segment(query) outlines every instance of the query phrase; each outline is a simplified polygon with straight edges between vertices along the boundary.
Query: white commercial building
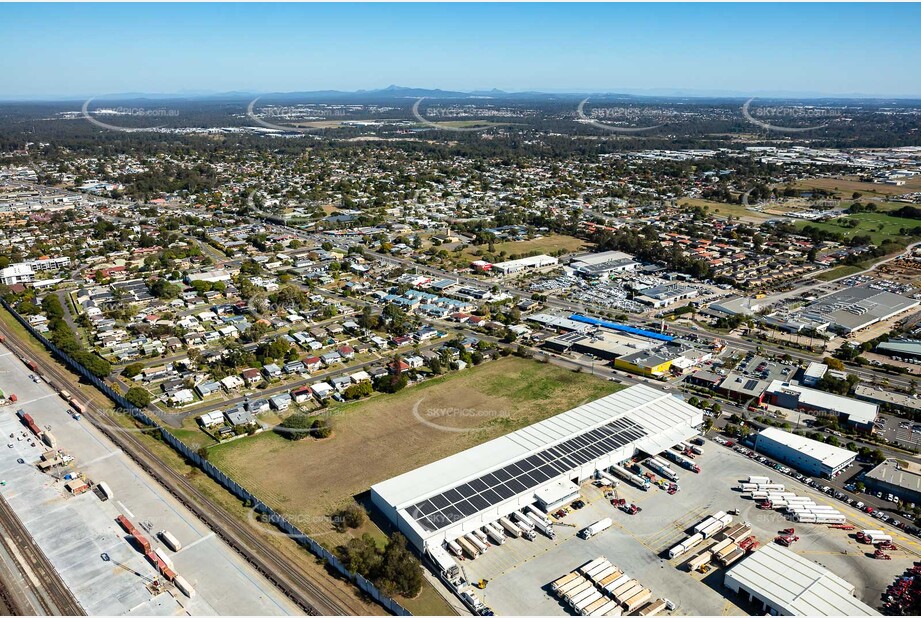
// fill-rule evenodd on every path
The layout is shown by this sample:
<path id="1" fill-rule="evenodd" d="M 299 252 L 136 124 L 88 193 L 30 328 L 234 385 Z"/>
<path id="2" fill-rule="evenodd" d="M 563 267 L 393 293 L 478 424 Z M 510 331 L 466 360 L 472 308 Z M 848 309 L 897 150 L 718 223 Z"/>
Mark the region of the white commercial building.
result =
<path id="1" fill-rule="evenodd" d="M 702 411 L 669 394 L 644 385 L 636 385 L 370 487 L 372 501 L 420 552 L 428 546 L 438 546 L 535 502 L 557 502 L 559 497 L 572 495 L 565 489 L 591 477 L 594 472 L 633 457 L 640 451 L 657 454 L 695 435 L 703 421 Z"/>
<path id="2" fill-rule="evenodd" d="M 19 283 L 26 283 L 34 281 L 34 271 L 30 265 L 23 263 L 19 263 L 0 270 L 0 283 L 7 285 L 13 285 Z"/>
<path id="3" fill-rule="evenodd" d="M 492 264 L 492 270 L 504 274 L 509 274 L 522 271 L 528 269 L 540 268 L 550 266 L 554 266 L 558 264 L 558 259 L 554 257 L 545 255 L 539 255 L 519 259 Z"/>
<path id="4" fill-rule="evenodd" d="M 857 453 L 833 446 L 775 428 L 769 427 L 758 433 L 755 444 L 756 451 L 792 466 L 812 476 L 830 478 L 855 460 Z"/>
<path id="5" fill-rule="evenodd" d="M 768 544 L 728 570 L 724 577 L 725 586 L 736 593 L 745 595 L 752 601 L 763 605 L 765 614 L 788 616 L 879 616 L 878 612 L 855 597 L 855 586 L 851 584 L 819 565 L 787 549 L 775 544 Z"/>

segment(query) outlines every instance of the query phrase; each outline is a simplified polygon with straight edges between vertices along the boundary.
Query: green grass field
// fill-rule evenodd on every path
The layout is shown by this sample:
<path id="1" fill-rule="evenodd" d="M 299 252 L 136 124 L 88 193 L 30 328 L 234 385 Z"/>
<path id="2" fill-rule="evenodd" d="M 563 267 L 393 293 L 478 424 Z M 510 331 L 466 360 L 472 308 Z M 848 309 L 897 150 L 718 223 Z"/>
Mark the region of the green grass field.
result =
<path id="1" fill-rule="evenodd" d="M 847 239 L 857 235 L 869 235 L 873 243 L 878 245 L 888 238 L 894 240 L 902 239 L 907 241 L 911 238 L 900 233 L 901 228 L 912 228 L 921 226 L 921 221 L 917 220 L 896 217 L 883 213 L 877 212 L 850 215 L 828 222 L 820 222 L 800 221 L 795 224 L 798 229 L 810 226 L 840 234 Z M 858 226 L 853 228 L 842 224 L 850 220 L 858 221 Z"/>

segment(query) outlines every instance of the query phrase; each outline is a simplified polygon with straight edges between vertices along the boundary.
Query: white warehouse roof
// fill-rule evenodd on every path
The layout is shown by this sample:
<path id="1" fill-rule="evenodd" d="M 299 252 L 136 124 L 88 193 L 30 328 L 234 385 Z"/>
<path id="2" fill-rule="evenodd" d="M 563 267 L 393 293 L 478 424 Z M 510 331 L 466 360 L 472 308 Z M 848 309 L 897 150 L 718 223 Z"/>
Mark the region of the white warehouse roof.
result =
<path id="1" fill-rule="evenodd" d="M 644 385 L 636 385 L 378 484 L 371 488 L 373 500 L 413 542 L 422 545 L 428 539 L 439 535 L 449 540 L 485 522 L 479 521 L 488 515 L 491 521 L 535 500 L 534 494 L 545 486 L 577 477 L 586 478 L 599 462 L 605 466 L 631 457 L 638 451 L 658 453 L 694 435 L 702 420 L 702 411 L 669 394 Z M 474 520 L 476 525 L 464 526 L 468 520 Z"/>
<path id="2" fill-rule="evenodd" d="M 769 544 L 752 554 L 730 569 L 725 575 L 726 585 L 733 589 L 740 585 L 770 605 L 782 615 L 805 616 L 853 616 L 880 615 L 877 611 L 854 597 L 854 586 L 821 566 L 789 550 L 774 544 Z"/>
<path id="3" fill-rule="evenodd" d="M 827 444 L 772 427 L 767 427 L 759 432 L 759 436 L 784 445 L 818 461 L 834 470 L 855 458 L 854 452 Z"/>

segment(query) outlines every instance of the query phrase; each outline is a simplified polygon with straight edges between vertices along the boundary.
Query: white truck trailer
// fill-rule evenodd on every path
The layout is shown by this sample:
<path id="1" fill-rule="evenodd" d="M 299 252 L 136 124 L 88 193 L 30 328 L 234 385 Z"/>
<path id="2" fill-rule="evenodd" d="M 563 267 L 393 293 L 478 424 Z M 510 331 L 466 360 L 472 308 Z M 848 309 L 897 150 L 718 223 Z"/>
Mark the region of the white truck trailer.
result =
<path id="1" fill-rule="evenodd" d="M 609 528 L 612 524 L 612 520 L 609 518 L 604 518 L 591 524 L 587 527 L 581 530 L 578 534 L 584 539 L 588 539 L 600 533 Z"/>

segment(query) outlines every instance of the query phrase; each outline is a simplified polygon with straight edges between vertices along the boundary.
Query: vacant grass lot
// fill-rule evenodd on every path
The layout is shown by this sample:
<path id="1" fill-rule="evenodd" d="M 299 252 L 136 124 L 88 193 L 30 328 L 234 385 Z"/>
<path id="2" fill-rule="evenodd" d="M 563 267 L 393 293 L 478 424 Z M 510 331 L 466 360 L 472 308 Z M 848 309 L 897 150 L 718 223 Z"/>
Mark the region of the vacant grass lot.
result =
<path id="1" fill-rule="evenodd" d="M 839 197 L 851 198 L 854 192 L 858 192 L 866 196 L 895 196 L 921 190 L 921 178 L 907 179 L 906 183 L 901 186 L 862 182 L 852 177 L 842 178 L 820 178 L 808 179 L 797 182 L 795 186 L 801 189 L 822 189 L 835 192 Z"/>
<path id="2" fill-rule="evenodd" d="M 895 240 L 902 239 L 907 241 L 910 237 L 901 235 L 900 229 L 905 228 L 912 228 L 921 226 L 921 220 L 909 219 L 892 216 L 884 213 L 877 212 L 875 213 L 861 213 L 847 216 L 828 222 L 797 222 L 796 226 L 800 229 L 808 225 L 841 234 L 846 238 L 850 238 L 856 235 L 870 235 L 873 243 L 879 245 L 887 238 Z M 858 222 L 858 226 L 853 228 L 841 224 L 853 220 Z"/>
<path id="3" fill-rule="evenodd" d="M 532 253 L 552 254 L 558 251 L 563 251 L 569 253 L 587 249 L 592 245 L 572 236 L 553 234 L 546 236 L 529 240 L 509 242 L 498 242 L 494 244 L 494 251 L 490 254 L 498 261 Z M 463 252 L 470 261 L 484 258 L 475 254 L 476 250 L 481 250 L 484 255 L 488 252 L 488 245 L 470 246 Z M 505 251 L 505 257 L 500 258 L 499 253 Z"/>
<path id="4" fill-rule="evenodd" d="M 346 538 L 333 532 L 325 517 L 367 490 L 372 485 L 618 390 L 618 385 L 587 375 L 526 359 L 509 357 L 413 386 L 393 395 L 379 394 L 363 401 L 332 408 L 333 435 L 329 439 L 290 441 L 272 432 L 209 448 L 209 460 L 272 505 L 293 518 L 325 544 L 335 545 Z"/>
<path id="5" fill-rule="evenodd" d="M 747 219 L 752 221 L 763 222 L 773 217 L 771 215 L 750 210 L 740 204 L 730 204 L 703 199 L 691 198 L 685 198 L 679 201 L 679 206 L 690 207 L 694 207 L 699 206 L 708 208 L 709 213 L 715 216 L 726 217 L 730 216 Z"/>

